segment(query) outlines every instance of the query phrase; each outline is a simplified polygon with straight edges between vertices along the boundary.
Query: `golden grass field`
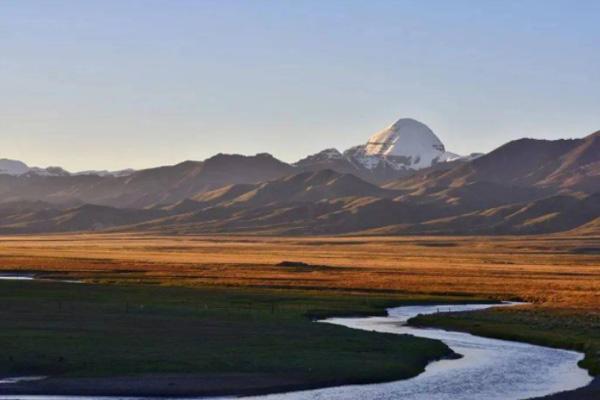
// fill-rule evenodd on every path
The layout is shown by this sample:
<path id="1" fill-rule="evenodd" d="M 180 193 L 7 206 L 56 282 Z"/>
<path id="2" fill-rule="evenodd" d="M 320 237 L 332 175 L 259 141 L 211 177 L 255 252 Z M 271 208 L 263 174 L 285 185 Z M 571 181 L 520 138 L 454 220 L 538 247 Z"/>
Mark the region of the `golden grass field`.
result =
<path id="1" fill-rule="evenodd" d="M 29 270 L 104 283 L 139 282 L 191 286 L 235 286 L 320 289 L 447 294 L 473 294 L 505 299 L 517 297 L 550 308 L 596 313 L 600 312 L 600 237 L 540 236 L 518 237 L 319 237 L 301 238 L 222 236 L 186 236 L 170 237 L 114 234 L 62 235 L 1 237 L 0 242 L 0 271 Z M 283 267 L 276 264 L 285 260 L 308 262 L 312 267 Z"/>

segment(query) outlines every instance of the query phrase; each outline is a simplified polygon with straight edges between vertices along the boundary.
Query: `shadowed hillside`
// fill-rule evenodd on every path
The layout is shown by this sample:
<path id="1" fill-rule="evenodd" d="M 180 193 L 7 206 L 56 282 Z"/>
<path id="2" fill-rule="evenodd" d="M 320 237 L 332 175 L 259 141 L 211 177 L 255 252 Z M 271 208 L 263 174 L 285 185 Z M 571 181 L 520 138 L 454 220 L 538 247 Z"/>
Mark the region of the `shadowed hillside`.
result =
<path id="1" fill-rule="evenodd" d="M 555 140 L 520 139 L 506 144 L 484 156 L 434 164 L 428 168 L 402 172 L 403 177 L 381 186 L 363 178 L 367 169 L 352 167 L 350 159 L 331 149 L 302 160 L 293 166 L 265 154 L 248 157 L 237 155 L 218 155 L 201 162 L 188 161 L 180 164 L 138 171 L 125 176 L 70 175 L 64 176 L 0 175 L 0 233 L 15 233 L 118 230 L 178 234 L 219 233 L 245 233 L 293 235 L 316 234 L 532 234 L 568 231 L 593 232 L 600 213 L 600 132 L 581 139 Z M 377 167 L 368 172 L 376 173 Z"/>

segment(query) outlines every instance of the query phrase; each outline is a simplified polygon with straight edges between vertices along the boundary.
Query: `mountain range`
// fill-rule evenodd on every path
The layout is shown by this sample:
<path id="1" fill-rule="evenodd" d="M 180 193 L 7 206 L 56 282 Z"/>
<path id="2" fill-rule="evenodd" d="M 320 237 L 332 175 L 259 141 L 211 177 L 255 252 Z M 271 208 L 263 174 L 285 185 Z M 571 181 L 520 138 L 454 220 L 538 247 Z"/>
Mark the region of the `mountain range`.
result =
<path id="1" fill-rule="evenodd" d="M 426 125 L 411 119 L 402 119 L 370 137 L 367 143 L 342 152 L 330 148 L 289 165 L 266 153 L 249 156 L 219 154 L 203 161 L 187 161 L 179 164 L 136 171 L 69 173 L 61 169 L 35 169 L 16 161 L 0 160 L 0 233 L 9 234 L 85 231 L 135 231 L 165 234 L 244 233 L 282 235 L 331 234 L 531 234 L 569 231 L 581 234 L 600 233 L 600 131 L 581 139 L 553 140 L 522 139 L 510 142 L 485 155 L 475 154 L 464 157 L 448 152 L 442 142 Z"/>

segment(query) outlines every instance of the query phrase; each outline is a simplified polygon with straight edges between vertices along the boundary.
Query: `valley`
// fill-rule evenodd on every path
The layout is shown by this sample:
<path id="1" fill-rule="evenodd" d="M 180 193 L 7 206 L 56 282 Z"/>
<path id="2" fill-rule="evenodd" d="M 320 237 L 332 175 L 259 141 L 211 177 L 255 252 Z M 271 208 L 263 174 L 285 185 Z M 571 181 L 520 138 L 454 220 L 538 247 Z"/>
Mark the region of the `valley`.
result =
<path id="1" fill-rule="evenodd" d="M 505 400 L 600 400 L 600 0 L 536 0 L 496 1 L 331 0 L 325 1 L 191 0 L 11 0 L 0 2 L 1 83 L 0 112 L 0 400 Z"/>
<path id="2" fill-rule="evenodd" d="M 259 394 L 346 385 L 400 381 L 382 393 L 410 393 L 421 380 L 435 387 L 449 379 L 456 395 L 471 398 L 461 385 L 479 382 L 479 393 L 493 394 L 482 380 L 511 392 L 510 398 L 551 393 L 552 379 L 537 387 L 527 378 L 518 389 L 507 383 L 505 375 L 516 369 L 523 378 L 521 346 L 527 346 L 530 364 L 543 368 L 545 358 L 560 360 L 569 375 L 557 388 L 576 389 L 593 399 L 598 382 L 582 387 L 600 372 L 600 216 L 600 133 L 569 140 L 518 139 L 489 152 L 462 157 L 450 152 L 428 126 L 406 117 L 370 137 L 367 143 L 341 152 L 331 148 L 289 164 L 263 152 L 255 155 L 218 154 L 208 159 L 140 170 L 68 172 L 60 168 L 38 168 L 10 160 L 0 160 L 0 318 L 0 339 L 9 357 L 0 362 L 0 376 L 49 376 L 42 380 L 18 382 L 9 388 L 11 394 L 166 396 Z M 402 312 L 393 306 L 421 305 L 430 311 L 445 303 L 464 309 L 480 309 L 467 303 L 489 303 L 509 300 L 527 302 L 523 305 L 459 313 L 413 314 L 408 323 L 419 327 L 439 327 L 458 332 L 432 334 L 387 316 L 394 329 L 371 325 L 368 317 L 360 319 L 371 332 L 313 322 L 324 318 L 379 315 Z M 459 357 L 452 348 L 465 352 L 465 361 L 440 376 L 422 373 L 435 360 Z M 483 342 L 489 359 L 504 362 L 479 365 L 472 354 Z M 469 347 L 452 338 L 464 331 L 479 335 Z M 515 356 L 508 357 L 499 338 L 517 341 L 504 348 Z M 444 399 L 444 390 L 425 390 Z M 552 376 L 565 376 L 559 366 Z M 352 328 L 352 318 L 340 323 Z"/>
<path id="3" fill-rule="evenodd" d="M 42 393 L 143 394 L 141 386 L 155 392 L 174 380 L 181 394 L 193 387 L 179 373 L 186 372 L 190 382 L 202 382 L 205 376 L 212 391 L 190 391 L 197 394 L 256 393 L 354 383 L 388 381 L 417 374 L 419 362 L 407 359 L 407 370 L 396 361 L 409 355 L 390 352 L 376 335 L 326 328 L 310 321 L 331 316 L 380 315 L 386 307 L 407 304 L 434 304 L 506 300 L 526 300 L 531 305 L 458 314 L 435 315 L 416 319 L 415 324 L 437 326 L 583 352 L 587 358 L 580 364 L 594 374 L 598 374 L 600 341 L 596 334 L 600 307 L 600 237 L 569 235 L 514 237 L 308 237 L 298 238 L 235 236 L 164 236 L 109 234 L 5 236 L 0 244 L 0 275 L 34 276 L 36 281 L 1 281 L 3 303 L 2 342 L 11 344 L 12 360 L 21 360 L 18 364 L 3 363 L 4 374 L 48 374 L 60 376 L 62 391 L 53 392 L 47 384 L 21 384 L 27 394 L 37 386 Z M 303 361 L 283 369 L 277 362 L 290 343 L 295 343 Z M 104 386 L 103 377 L 143 376 L 153 372 L 155 386 L 125 379 L 117 380 L 113 386 Z M 356 369 L 356 362 L 363 363 L 365 353 L 359 350 L 378 343 L 369 353 L 379 368 Z M 99 391 L 84 391 L 79 383 L 92 378 Z M 125 359 L 119 346 L 135 346 L 136 350 Z M 183 332 L 188 330 L 208 339 L 200 343 Z M 401 345 L 404 336 L 390 337 L 389 346 Z M 222 351 L 223 346 L 236 346 L 235 354 Z M 342 347 L 358 340 L 366 341 L 360 346 Z M 160 351 L 149 350 L 157 340 L 161 342 Z M 143 331 L 153 326 L 163 326 L 144 336 Z M 327 354 L 327 358 L 311 358 L 312 353 Z M 55 282 L 51 280 L 80 281 L 84 284 Z M 235 390 L 224 392 L 218 381 Z M 368 370 L 368 376 L 347 372 Z M 393 364 L 384 360 L 389 356 L 396 358 Z M 307 368 L 318 373 L 299 373 Z M 441 354 L 432 348 L 433 359 Z M 266 331 L 278 335 L 277 342 Z M 196 353 L 198 361 L 187 360 Z M 332 370 L 330 360 L 338 360 Z M 259 353 L 261 362 L 252 361 Z M 155 360 L 149 364 L 140 360 Z"/>

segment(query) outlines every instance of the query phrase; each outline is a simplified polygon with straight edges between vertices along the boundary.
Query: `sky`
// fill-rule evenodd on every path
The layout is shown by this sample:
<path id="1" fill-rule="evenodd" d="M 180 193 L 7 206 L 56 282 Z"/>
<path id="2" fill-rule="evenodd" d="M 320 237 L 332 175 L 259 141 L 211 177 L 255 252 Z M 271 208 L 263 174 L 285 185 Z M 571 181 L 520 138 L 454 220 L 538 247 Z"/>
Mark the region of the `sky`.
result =
<path id="1" fill-rule="evenodd" d="M 35 166 L 59 165 L 69 170 L 140 168 L 204 159 L 220 152 L 248 154 L 268 152 L 288 163 L 331 146 L 342 150 L 367 141 L 370 135 L 403 117 L 414 117 L 432 128 L 449 150 L 458 153 L 485 152 L 520 137 L 556 139 L 584 136 L 600 129 L 600 1 L 510 0 L 435 1 L 235 0 L 158 1 L 106 0 L 99 1 L 1 0 L 0 5 L 0 158 L 18 159 Z"/>

